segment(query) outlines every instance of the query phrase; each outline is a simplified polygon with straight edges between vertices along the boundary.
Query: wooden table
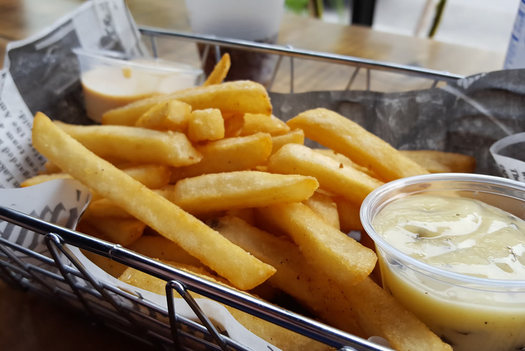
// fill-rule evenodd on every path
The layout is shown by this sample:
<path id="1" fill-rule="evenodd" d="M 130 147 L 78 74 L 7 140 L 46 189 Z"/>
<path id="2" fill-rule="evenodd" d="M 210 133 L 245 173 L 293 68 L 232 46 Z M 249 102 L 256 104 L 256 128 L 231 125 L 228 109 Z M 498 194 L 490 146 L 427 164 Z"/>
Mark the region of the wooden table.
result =
<path id="1" fill-rule="evenodd" d="M 466 75 L 499 69 L 502 65 L 504 53 L 483 51 L 466 47 L 441 43 L 429 40 L 377 32 L 365 27 L 336 25 L 294 15 L 285 15 L 277 42 L 299 48 L 323 51 L 428 68 Z M 0 350 L 80 350 L 141 349 L 141 346 L 111 332 L 97 328 L 76 314 L 9 287 L 0 282 Z M 81 0 L 0 0 L 0 54 L 4 54 L 5 45 L 12 40 L 22 39 L 38 31 L 81 4 Z M 189 27 L 183 0 L 128 0 L 127 4 L 139 25 L 157 26 L 175 30 L 188 31 Z M 315 89 L 344 89 L 352 70 L 343 66 L 331 71 L 325 66 L 307 62 L 296 67 L 295 91 Z M 388 90 L 401 89 L 400 85 L 388 86 L 388 79 L 379 75 L 372 84 L 372 89 L 381 88 Z M 285 80 L 272 87 L 277 91 L 287 91 L 289 83 Z M 362 88 L 364 81 L 362 77 L 355 83 L 355 88 Z"/>

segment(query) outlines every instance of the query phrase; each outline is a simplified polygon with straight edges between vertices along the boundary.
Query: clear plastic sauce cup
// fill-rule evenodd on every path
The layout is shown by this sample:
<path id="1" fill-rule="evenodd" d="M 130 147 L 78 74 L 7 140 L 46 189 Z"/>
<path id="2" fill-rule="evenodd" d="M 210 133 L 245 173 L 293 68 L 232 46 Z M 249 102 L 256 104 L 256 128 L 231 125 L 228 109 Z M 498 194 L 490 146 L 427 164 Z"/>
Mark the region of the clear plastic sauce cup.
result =
<path id="1" fill-rule="evenodd" d="M 377 189 L 366 198 L 361 207 L 361 219 L 365 230 L 374 241 L 378 255 L 383 286 L 395 296 L 405 307 L 413 312 L 437 334 L 457 351 L 476 350 L 521 350 L 525 348 L 525 276 L 511 279 L 494 279 L 475 274 L 458 273 L 452 269 L 455 259 L 442 265 L 436 265 L 423 262 L 423 257 L 429 252 L 422 252 L 420 256 L 407 254 L 405 250 L 388 241 L 380 231 L 384 229 L 376 221 L 379 213 L 397 200 L 422 195 L 457 197 L 477 200 L 510 213 L 509 217 L 521 222 L 525 217 L 525 184 L 505 178 L 472 174 L 459 174 L 435 174 L 406 178 L 388 183 Z M 509 246 L 511 260 L 517 260 L 511 264 L 525 265 L 525 249 L 521 252 Z M 516 231 L 518 244 L 513 247 L 525 248 L 525 232 Z M 497 237 L 493 237 L 494 245 L 506 245 Z M 471 250 L 477 251 L 476 243 L 470 241 Z M 460 267 L 467 270 L 471 269 L 468 264 Z M 431 245 L 427 249 L 431 251 L 437 249 Z M 486 261 L 497 260 L 492 257 L 487 257 Z M 436 232 L 440 232 L 444 228 L 437 228 Z"/>
<path id="2" fill-rule="evenodd" d="M 75 52 L 79 61 L 86 113 L 93 120 L 97 122 L 101 121 L 103 113 L 110 109 L 122 106 L 143 98 L 149 97 L 158 94 L 167 94 L 182 89 L 195 86 L 202 77 L 202 70 L 186 65 L 155 59 L 140 59 L 126 60 L 105 55 L 101 53 L 76 49 Z"/>

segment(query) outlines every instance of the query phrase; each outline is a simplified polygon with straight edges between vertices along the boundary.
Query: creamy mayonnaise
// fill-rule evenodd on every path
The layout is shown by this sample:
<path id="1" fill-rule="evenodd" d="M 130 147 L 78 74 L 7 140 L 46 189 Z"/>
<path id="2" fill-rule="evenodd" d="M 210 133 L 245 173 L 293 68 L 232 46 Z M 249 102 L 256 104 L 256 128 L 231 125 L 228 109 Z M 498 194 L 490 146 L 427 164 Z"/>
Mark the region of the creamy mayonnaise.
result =
<path id="1" fill-rule="evenodd" d="M 502 280 L 525 280 L 525 221 L 507 212 L 473 199 L 463 197 L 420 194 L 399 198 L 386 205 L 375 217 L 372 224 L 376 232 L 395 248 L 416 259 L 438 268 L 472 277 Z M 496 286 L 469 285 L 468 278 L 459 281 L 437 276 L 431 273 L 414 270 L 399 262 L 388 261 L 379 255 L 384 286 L 403 304 L 422 319 L 429 327 L 457 350 L 519 350 L 525 346 L 525 291 L 515 289 L 502 283 Z"/>
<path id="2" fill-rule="evenodd" d="M 401 251 L 431 265 L 455 272 L 484 278 L 499 279 L 525 280 L 525 221 L 511 214 L 477 200 L 462 197 L 426 195 L 414 195 L 395 201 L 384 208 L 374 219 L 373 226 L 389 243 Z"/>

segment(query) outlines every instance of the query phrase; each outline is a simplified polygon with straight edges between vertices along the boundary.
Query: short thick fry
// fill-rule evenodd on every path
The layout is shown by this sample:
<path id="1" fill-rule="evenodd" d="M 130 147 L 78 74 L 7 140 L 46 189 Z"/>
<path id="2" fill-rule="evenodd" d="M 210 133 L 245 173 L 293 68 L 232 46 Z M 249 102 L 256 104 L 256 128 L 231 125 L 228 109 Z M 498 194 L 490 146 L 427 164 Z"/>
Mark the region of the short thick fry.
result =
<path id="1" fill-rule="evenodd" d="M 226 77 L 228 73 L 231 66 L 231 61 L 229 53 L 225 53 L 217 63 L 203 84 L 203 86 L 207 86 L 222 83 Z"/>
<path id="2" fill-rule="evenodd" d="M 235 114 L 254 113 L 272 114 L 272 108 L 268 94 L 264 86 L 258 83 L 250 81 L 235 81 L 219 84 L 191 88 L 179 91 L 166 95 L 160 95 L 137 101 L 128 105 L 108 111 L 103 115 L 102 124 L 129 125 L 134 125 L 139 117 L 149 109 L 159 103 L 175 99 L 185 102 L 191 105 L 193 109 L 197 109 L 216 108 L 220 109 L 224 117 Z"/>
<path id="3" fill-rule="evenodd" d="M 237 171 L 233 172 L 217 173 L 182 179 L 176 183 L 173 194 L 170 200 L 185 210 L 191 213 L 202 213 L 239 208 L 260 207 L 278 203 L 298 201 L 302 201 L 311 196 L 318 186 L 317 180 L 312 177 L 297 175 L 284 175 L 255 171 Z"/>
<path id="4" fill-rule="evenodd" d="M 286 123 L 292 128 L 300 128 L 304 130 L 306 137 L 347 156 L 355 162 L 374 171 L 381 179 L 388 181 L 400 178 L 429 173 L 425 169 L 407 157 L 403 155 L 389 144 L 349 119 L 335 112 L 322 108 L 318 108 L 304 112 L 291 119 Z"/>
<path id="5" fill-rule="evenodd" d="M 269 134 L 263 133 L 258 133 L 250 136 L 227 138 L 205 144 L 197 147 L 198 152 L 202 155 L 202 160 L 195 164 L 187 166 L 172 169 L 171 181 L 175 182 L 183 178 L 192 177 L 203 174 L 224 172 L 237 171 L 251 169 L 267 160 L 272 150 L 272 139 Z"/>
<path id="6" fill-rule="evenodd" d="M 219 109 L 210 108 L 208 109 L 196 110 L 192 111 L 188 124 L 187 137 L 193 142 L 197 142 L 218 140 L 224 138 L 225 133 L 224 120 Z"/>
<path id="7" fill-rule="evenodd" d="M 257 210 L 264 220 L 270 222 L 292 238 L 300 248 L 303 255 L 335 281 L 347 288 L 360 282 L 371 273 L 375 266 L 377 259 L 375 252 L 365 247 L 339 230 L 328 224 L 303 203 L 285 203 L 261 208 Z"/>
<path id="8" fill-rule="evenodd" d="M 474 172 L 476 167 L 476 161 L 474 157 L 463 154 L 433 150 L 400 150 L 401 153 L 419 164 L 430 172 L 433 173 L 458 172 L 469 173 Z"/>
<path id="9" fill-rule="evenodd" d="M 124 126 L 104 126 L 96 125 L 88 126 L 72 125 L 59 122 L 55 122 L 59 127 L 90 150 L 99 156 L 105 158 L 115 158 L 138 163 L 156 163 L 173 166 L 182 166 L 192 164 L 197 162 L 201 159 L 201 155 L 197 152 L 185 135 L 181 133 L 168 131 L 164 132 L 141 128 Z"/>
<path id="10" fill-rule="evenodd" d="M 352 167 L 346 166 L 327 156 L 322 155 L 306 146 L 298 144 L 286 144 L 270 157 L 268 163 L 268 169 L 272 172 L 288 174 L 301 174 L 315 177 L 319 182 L 321 188 L 360 204 L 369 193 L 384 183 Z"/>
<path id="11" fill-rule="evenodd" d="M 137 127 L 160 130 L 185 131 L 190 118 L 192 109 L 190 105 L 181 101 L 175 100 L 171 100 L 165 102 L 159 103 L 148 110 L 137 120 L 135 124 Z"/>
<path id="12" fill-rule="evenodd" d="M 240 289 L 251 289 L 264 281 L 275 272 L 274 268 L 260 261 L 229 241 L 197 219 L 143 185 L 109 163 L 95 155 L 55 125 L 48 117 L 41 113 L 37 113 L 34 120 L 33 129 L 33 146 L 46 157 L 72 176 L 112 201 L 162 235 L 176 242 L 183 248 Z"/>

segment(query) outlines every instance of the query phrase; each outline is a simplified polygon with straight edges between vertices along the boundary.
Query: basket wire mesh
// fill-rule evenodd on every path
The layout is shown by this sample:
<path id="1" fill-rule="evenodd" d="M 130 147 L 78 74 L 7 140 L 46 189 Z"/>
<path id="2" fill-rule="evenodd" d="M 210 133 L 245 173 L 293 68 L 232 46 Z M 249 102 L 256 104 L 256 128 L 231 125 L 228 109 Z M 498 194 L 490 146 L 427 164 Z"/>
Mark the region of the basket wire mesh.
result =
<path id="1" fill-rule="evenodd" d="M 96 323 L 113 329 L 156 349 L 195 350 L 250 350 L 250 345 L 242 345 L 229 337 L 221 327 L 214 325 L 201 309 L 190 293 L 193 292 L 266 320 L 340 350 L 389 350 L 381 346 L 255 298 L 251 296 L 209 281 L 143 256 L 122 247 L 78 232 L 63 228 L 6 207 L 0 207 L 0 219 L 40 235 L 44 238 L 48 253 L 38 253 L 18 242 L 12 242 L 0 236 L 0 277 L 9 284 L 59 301 L 85 313 Z M 416 76 L 430 81 L 429 87 L 435 86 L 440 82 L 452 82 L 462 77 L 449 73 L 346 56 L 297 49 L 290 47 L 169 31 L 143 27 L 139 30 L 149 42 L 154 57 L 160 56 L 158 39 L 165 37 L 205 45 L 202 60 L 213 51 L 219 55 L 223 47 L 230 47 L 275 55 L 278 57 L 268 89 L 272 88 L 284 59 L 290 59 L 289 92 L 294 92 L 294 60 L 317 60 L 336 65 L 350 66 L 353 70 L 345 89 L 351 89 L 360 70 L 366 71 L 366 87 L 370 90 L 370 74 L 375 70 L 392 72 L 396 74 Z M 113 260 L 166 281 L 166 309 L 150 302 L 138 294 L 115 287 L 98 280 L 82 265 L 71 251 L 72 246 Z M 173 301 L 176 291 L 194 312 L 199 320 L 191 320 L 178 314 Z"/>

